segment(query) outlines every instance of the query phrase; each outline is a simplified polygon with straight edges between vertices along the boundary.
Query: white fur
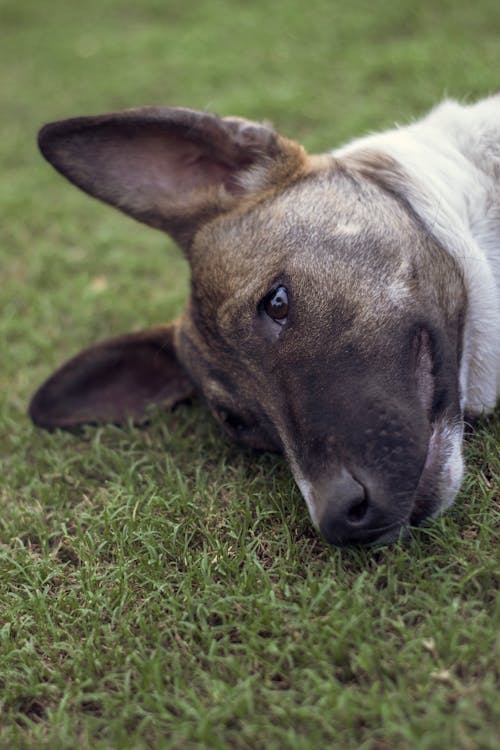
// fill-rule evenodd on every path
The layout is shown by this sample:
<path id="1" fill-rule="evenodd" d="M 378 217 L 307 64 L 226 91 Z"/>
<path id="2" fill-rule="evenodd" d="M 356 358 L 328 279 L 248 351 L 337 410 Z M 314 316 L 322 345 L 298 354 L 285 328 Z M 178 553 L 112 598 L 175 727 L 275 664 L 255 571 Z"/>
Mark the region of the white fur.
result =
<path id="1" fill-rule="evenodd" d="M 427 470 L 440 467 L 438 492 L 442 504 L 436 508 L 434 515 L 438 515 L 453 504 L 461 484 L 464 472 L 464 464 L 462 454 L 463 422 L 458 422 L 451 424 L 444 420 L 440 420 L 434 427 L 429 443 L 426 462 L 423 473 L 424 477 Z"/>
<path id="2" fill-rule="evenodd" d="M 444 431 L 447 442 L 447 453 L 442 474 L 443 485 L 441 489 L 442 506 L 440 510 L 444 510 L 452 505 L 454 501 L 462 482 L 464 471 L 464 463 L 462 453 L 463 425 L 458 423 L 455 427 L 451 428 L 447 427 Z"/>
<path id="3" fill-rule="evenodd" d="M 493 409 L 500 395 L 500 94 L 471 105 L 463 105 L 453 101 L 445 101 L 421 120 L 408 126 L 358 139 L 334 152 L 336 158 L 362 151 L 376 152 L 386 154 L 401 165 L 402 171 L 394 175 L 394 188 L 404 195 L 420 218 L 440 244 L 457 260 L 463 272 L 468 301 L 464 331 L 463 353 L 460 371 L 461 407 L 472 416 Z M 450 474 L 462 474 L 456 468 L 459 462 L 453 450 L 450 467 Z M 403 183 L 401 173 L 407 176 Z"/>
<path id="4" fill-rule="evenodd" d="M 290 464 L 293 476 L 297 485 L 299 488 L 307 506 L 311 520 L 315 528 L 319 531 L 319 520 L 316 505 L 313 494 L 313 485 L 304 477 L 295 460 L 290 459 Z"/>

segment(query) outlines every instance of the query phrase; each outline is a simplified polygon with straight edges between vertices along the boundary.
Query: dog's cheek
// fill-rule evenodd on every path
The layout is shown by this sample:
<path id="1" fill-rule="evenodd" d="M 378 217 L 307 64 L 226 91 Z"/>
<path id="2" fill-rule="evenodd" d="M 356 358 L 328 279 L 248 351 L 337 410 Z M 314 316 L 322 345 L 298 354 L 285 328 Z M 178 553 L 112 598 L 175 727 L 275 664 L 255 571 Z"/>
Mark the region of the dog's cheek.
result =
<path id="1" fill-rule="evenodd" d="M 280 441 L 272 426 L 264 426 L 264 419 L 260 424 L 256 422 L 237 429 L 228 428 L 227 424 L 223 424 L 224 429 L 231 439 L 243 446 L 258 451 L 265 451 L 277 453 L 282 453 Z"/>

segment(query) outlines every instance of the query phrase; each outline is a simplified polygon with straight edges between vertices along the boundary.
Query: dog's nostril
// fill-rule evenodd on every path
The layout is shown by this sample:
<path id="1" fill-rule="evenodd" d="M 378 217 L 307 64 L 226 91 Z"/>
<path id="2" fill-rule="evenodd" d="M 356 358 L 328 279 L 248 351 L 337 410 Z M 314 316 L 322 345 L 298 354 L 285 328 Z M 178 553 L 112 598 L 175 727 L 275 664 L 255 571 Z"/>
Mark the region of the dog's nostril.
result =
<path id="1" fill-rule="evenodd" d="M 347 512 L 347 518 L 348 522 L 352 524 L 356 524 L 362 522 L 368 512 L 369 504 L 365 490 L 364 497 L 359 502 L 353 503 Z"/>
<path id="2" fill-rule="evenodd" d="M 344 471 L 340 475 L 330 480 L 327 486 L 329 500 L 326 505 L 319 525 L 321 532 L 329 542 L 340 545 L 356 543 L 368 543 L 376 539 L 379 534 L 379 530 L 387 525 L 390 519 L 382 506 L 378 504 L 367 486 L 354 478 L 352 474 Z"/>

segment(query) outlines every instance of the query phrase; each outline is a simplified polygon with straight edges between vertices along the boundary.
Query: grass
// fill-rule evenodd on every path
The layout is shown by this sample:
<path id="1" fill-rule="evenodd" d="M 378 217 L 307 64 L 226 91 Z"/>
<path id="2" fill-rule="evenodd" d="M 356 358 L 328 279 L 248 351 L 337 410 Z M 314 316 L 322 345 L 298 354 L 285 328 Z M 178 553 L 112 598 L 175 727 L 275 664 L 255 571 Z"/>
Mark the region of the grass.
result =
<path id="1" fill-rule="evenodd" d="M 498 0 L 391 1 L 230 2 L 226 0 L 144 0 L 140 3 L 94 0 L 81 3 L 2 0 L 1 88 L 3 97 L 0 149 L 3 179 L 0 183 L 2 277 L 0 314 L 0 748 L 156 748 L 400 750 L 493 750 L 499 744 L 498 541 L 500 420 L 497 415 L 481 422 L 467 437 L 468 476 L 455 508 L 404 543 L 375 550 L 329 548 L 313 533 L 299 494 L 280 458 L 240 450 L 225 440 L 202 405 L 181 408 L 167 416 L 156 413 L 147 429 L 87 428 L 79 434 L 45 433 L 32 427 L 25 416 L 29 396 L 56 364 L 95 339 L 169 319 L 181 310 L 188 283 L 186 264 L 171 242 L 81 195 L 58 179 L 36 152 L 33 135 L 42 121 L 145 103 L 172 103 L 273 120 L 281 130 L 319 151 L 356 134 L 419 115 L 445 94 L 473 99 L 498 89 Z"/>

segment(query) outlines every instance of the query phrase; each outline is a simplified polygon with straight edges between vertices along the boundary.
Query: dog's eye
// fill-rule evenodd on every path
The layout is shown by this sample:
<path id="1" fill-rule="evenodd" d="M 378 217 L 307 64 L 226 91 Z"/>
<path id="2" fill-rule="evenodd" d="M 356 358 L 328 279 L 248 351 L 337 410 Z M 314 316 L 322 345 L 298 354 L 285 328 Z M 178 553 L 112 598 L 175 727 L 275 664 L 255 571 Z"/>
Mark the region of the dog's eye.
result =
<path id="1" fill-rule="evenodd" d="M 288 314 L 288 309 L 289 309 L 287 289 L 283 286 L 278 286 L 263 299 L 262 306 L 264 311 L 268 316 L 281 325 L 285 324 Z"/>

